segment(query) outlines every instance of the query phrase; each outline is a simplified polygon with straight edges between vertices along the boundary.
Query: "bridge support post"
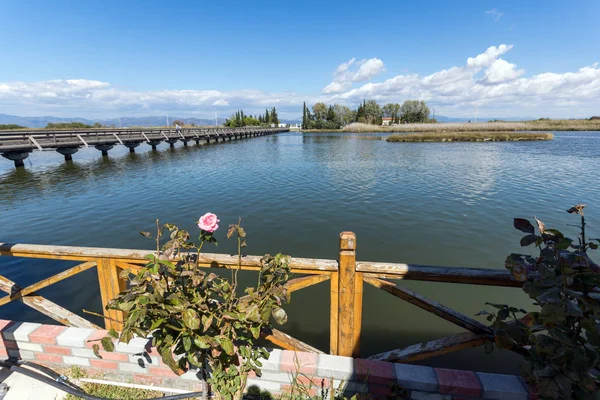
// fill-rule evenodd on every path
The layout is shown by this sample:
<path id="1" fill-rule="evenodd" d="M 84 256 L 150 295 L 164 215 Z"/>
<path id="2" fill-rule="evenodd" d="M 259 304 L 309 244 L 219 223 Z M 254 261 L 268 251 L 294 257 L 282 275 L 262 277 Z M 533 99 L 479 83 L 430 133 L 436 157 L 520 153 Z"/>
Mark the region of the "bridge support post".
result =
<path id="1" fill-rule="evenodd" d="M 129 148 L 129 152 L 131 153 L 135 153 L 135 148 L 140 145 L 140 142 L 123 142 L 124 145 Z"/>
<path id="2" fill-rule="evenodd" d="M 356 235 L 351 232 L 341 232 L 340 237 L 339 270 L 339 274 L 337 286 L 337 314 L 335 317 L 338 326 L 337 345 L 337 355 L 352 357 L 360 357 L 360 341 L 362 322 L 363 272 L 356 272 Z M 332 297 L 332 307 L 335 302 Z"/>
<path id="3" fill-rule="evenodd" d="M 0 154 L 3 156 L 3 157 L 13 161 L 16 168 L 19 168 L 24 167 L 24 160 L 29 156 L 29 152 L 25 151 L 15 151 L 13 152 L 9 152 Z"/>
<path id="4" fill-rule="evenodd" d="M 76 153 L 79 149 L 80 148 L 74 147 L 60 147 L 62 148 L 57 148 L 56 151 L 64 156 L 66 162 L 67 161 L 72 161 L 72 155 Z"/>
<path id="5" fill-rule="evenodd" d="M 114 145 L 110 144 L 105 144 L 103 145 L 96 145 L 95 148 L 100 151 L 101 151 L 103 157 L 107 157 L 108 155 L 108 151 L 112 149 Z"/>

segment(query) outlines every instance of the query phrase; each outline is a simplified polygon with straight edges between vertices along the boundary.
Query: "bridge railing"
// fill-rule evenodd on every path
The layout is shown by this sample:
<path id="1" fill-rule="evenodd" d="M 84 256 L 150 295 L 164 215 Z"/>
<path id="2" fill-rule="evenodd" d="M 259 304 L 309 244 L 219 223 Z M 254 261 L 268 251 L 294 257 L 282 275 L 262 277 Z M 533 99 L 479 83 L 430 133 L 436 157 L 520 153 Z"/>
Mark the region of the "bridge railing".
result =
<path id="1" fill-rule="evenodd" d="M 370 356 L 371 359 L 399 362 L 409 362 L 482 345 L 492 334 L 488 327 L 474 319 L 393 282 L 397 280 L 410 280 L 510 287 L 520 287 L 519 283 L 505 270 L 368 262 L 356 262 L 356 236 L 351 232 L 341 232 L 338 260 L 291 258 L 290 265 L 292 272 L 298 276 L 287 283 L 288 292 L 294 292 L 329 280 L 330 345 L 329 350 L 322 351 L 276 329 L 262 333 L 263 337 L 281 348 L 356 357 L 360 356 L 360 344 L 362 325 L 363 285 L 367 283 L 464 329 L 463 333 Z M 8 294 L 0 300 L 0 307 L 12 301 L 19 301 L 64 325 L 91 328 L 99 328 L 95 324 L 39 295 L 37 291 L 91 269 L 96 268 L 101 297 L 105 329 L 121 329 L 125 313 L 115 310 L 106 310 L 106 304 L 126 288 L 127 281 L 119 275 L 122 270 L 139 271 L 146 261 L 144 257 L 152 251 L 120 249 L 0 243 L 0 256 L 79 261 L 80 264 L 24 288 L 0 274 L 0 290 Z M 200 268 L 238 268 L 238 256 L 203 253 L 198 260 Z M 243 256 L 241 270 L 259 271 L 261 267 L 260 256 Z"/>

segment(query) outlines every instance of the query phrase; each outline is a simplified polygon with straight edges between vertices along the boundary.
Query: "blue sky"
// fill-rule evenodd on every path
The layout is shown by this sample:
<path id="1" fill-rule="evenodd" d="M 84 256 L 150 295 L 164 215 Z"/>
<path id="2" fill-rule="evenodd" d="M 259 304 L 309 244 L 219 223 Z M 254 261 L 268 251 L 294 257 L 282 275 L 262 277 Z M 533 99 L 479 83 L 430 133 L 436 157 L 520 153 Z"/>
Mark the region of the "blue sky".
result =
<path id="1" fill-rule="evenodd" d="M 595 111 L 600 114 L 600 72 L 596 64 L 600 59 L 600 1 L 377 1 L 363 2 L 319 1 L 288 2 L 110 1 L 56 1 L 0 0 L 0 113 L 89 117 L 93 118 L 138 115 L 212 116 L 216 110 L 224 116 L 239 107 L 253 113 L 269 105 L 276 105 L 284 117 L 300 116 L 302 100 L 310 103 L 321 100 L 355 107 L 362 98 L 376 98 L 381 104 L 415 98 L 426 100 L 440 115 L 469 116 L 474 112 L 490 116 L 587 116 Z M 483 54 L 492 47 L 480 64 L 469 65 L 467 59 Z"/>

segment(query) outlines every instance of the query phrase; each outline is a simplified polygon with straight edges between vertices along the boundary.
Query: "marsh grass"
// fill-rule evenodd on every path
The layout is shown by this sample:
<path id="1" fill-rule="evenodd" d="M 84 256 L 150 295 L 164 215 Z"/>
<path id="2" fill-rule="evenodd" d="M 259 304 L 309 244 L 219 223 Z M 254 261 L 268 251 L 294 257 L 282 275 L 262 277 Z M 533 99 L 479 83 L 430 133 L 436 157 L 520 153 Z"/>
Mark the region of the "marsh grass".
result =
<path id="1" fill-rule="evenodd" d="M 536 120 L 534 121 L 510 122 L 454 123 L 425 123 L 403 124 L 395 126 L 382 126 L 359 123 L 349 124 L 342 129 L 343 132 L 355 133 L 378 132 L 438 132 L 442 133 L 449 132 L 497 132 L 520 131 L 595 131 L 600 130 L 600 120 Z"/>
<path id="2" fill-rule="evenodd" d="M 533 133 L 511 132 L 458 132 L 456 133 L 425 133 L 403 134 L 397 134 L 386 137 L 388 142 L 474 142 L 497 141 L 530 141 L 553 140 L 553 133 Z"/>

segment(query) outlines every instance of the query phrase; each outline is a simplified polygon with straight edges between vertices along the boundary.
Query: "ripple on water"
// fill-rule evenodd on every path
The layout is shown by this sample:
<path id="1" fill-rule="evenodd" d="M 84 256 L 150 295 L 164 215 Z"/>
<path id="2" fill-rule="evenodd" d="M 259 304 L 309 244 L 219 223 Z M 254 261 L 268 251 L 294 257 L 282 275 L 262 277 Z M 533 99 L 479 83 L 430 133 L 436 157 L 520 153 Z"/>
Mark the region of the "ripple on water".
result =
<path id="1" fill-rule="evenodd" d="M 255 254 L 281 251 L 298 256 L 336 258 L 339 231 L 352 230 L 358 234 L 358 259 L 489 268 L 502 268 L 505 257 L 511 252 L 524 250 L 518 246 L 519 234 L 512 229 L 512 218 L 536 216 L 561 229 L 573 221 L 563 210 L 579 201 L 588 204 L 589 231 L 598 233 L 600 189 L 595 180 L 600 164 L 597 146 L 600 133 L 557 133 L 552 142 L 506 143 L 416 143 L 394 144 L 342 134 L 318 135 L 293 133 L 209 146 L 152 150 L 142 144 L 135 155 L 118 145 L 105 160 L 94 149 L 82 149 L 68 165 L 55 153 L 32 153 L 32 166 L 16 172 L 8 161 L 0 162 L 0 209 L 3 241 L 109 247 L 152 248 L 152 244 L 136 232 L 153 229 L 155 218 L 193 228 L 200 213 L 211 211 L 219 214 L 223 228 L 243 216 L 248 233 L 249 252 Z M 368 288 L 365 297 L 364 354 L 378 352 L 455 332 L 453 327 Z M 327 326 L 327 286 L 321 285 L 296 295 L 290 309 L 290 322 L 285 330 L 321 348 L 327 348 L 327 336 L 321 327 Z M 484 301 L 506 301 L 507 293 L 519 306 L 528 302 L 507 289 L 474 287 L 414 282 L 402 283 L 469 316 L 482 309 Z M 84 278 L 65 281 L 59 290 L 47 289 L 47 295 L 77 312 L 90 304 L 100 310 L 93 270 Z M 68 267 L 67 263 L 4 258 L 0 262 L 3 274 L 23 284 L 31 283 Z M 514 362 L 510 367 L 470 353 L 469 361 L 443 358 L 435 365 L 460 365 L 498 372 L 514 372 Z M 0 318 L 37 317 L 18 306 L 0 310 Z M 221 231 L 219 248 L 209 250 L 233 254 L 235 249 Z"/>

